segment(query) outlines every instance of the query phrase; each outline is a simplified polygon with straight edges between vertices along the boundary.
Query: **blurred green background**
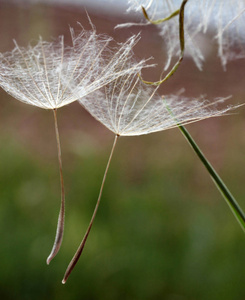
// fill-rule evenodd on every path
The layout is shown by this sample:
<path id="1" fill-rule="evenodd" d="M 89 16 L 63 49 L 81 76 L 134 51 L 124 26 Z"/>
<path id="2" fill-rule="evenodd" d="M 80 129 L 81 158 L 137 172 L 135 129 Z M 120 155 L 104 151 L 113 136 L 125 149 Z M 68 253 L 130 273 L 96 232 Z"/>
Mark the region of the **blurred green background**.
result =
<path id="1" fill-rule="evenodd" d="M 66 268 L 80 242 L 89 222 L 98 194 L 100 185 L 114 136 L 87 114 L 79 104 L 75 103 L 58 110 L 58 119 L 61 137 L 67 206 L 65 234 L 62 249 L 48 267 L 45 262 L 53 243 L 60 201 L 60 192 L 57 153 L 52 112 L 43 110 L 20 103 L 1 90 L 0 96 L 0 299 L 165 299 L 169 300 L 200 299 L 245 299 L 245 236 L 207 173 L 185 140 L 177 129 L 145 136 L 120 138 L 111 164 L 98 213 L 86 246 L 79 262 L 65 285 L 60 284 Z M 245 161 L 244 108 L 240 107 L 233 115 L 204 121 L 187 127 L 194 138 L 245 210 Z M 69 39 L 69 25 L 75 26 L 78 20 L 86 28 L 90 28 L 83 6 L 30 4 L 24 2 L 0 1 L 1 52 L 13 49 L 13 37 L 22 47 L 42 35 L 45 40 L 63 34 Z M 227 71 L 223 72 L 211 40 L 203 40 L 207 46 L 208 56 L 202 72 L 198 71 L 190 59 L 186 57 L 177 73 L 162 88 L 162 94 L 174 93 L 185 87 L 185 95 L 194 97 L 204 93 L 211 101 L 214 97 L 234 94 L 230 104 L 243 103 L 245 98 L 244 75 L 245 62 L 240 60 L 228 64 Z M 152 80 L 158 79 L 164 59 L 161 40 L 154 27 L 114 30 L 115 24 L 135 20 L 133 16 L 104 14 L 86 7 L 98 31 L 113 35 L 119 42 L 141 29 L 142 39 L 135 49 L 136 55 L 141 58 L 152 55 L 161 65 L 144 76 Z"/>

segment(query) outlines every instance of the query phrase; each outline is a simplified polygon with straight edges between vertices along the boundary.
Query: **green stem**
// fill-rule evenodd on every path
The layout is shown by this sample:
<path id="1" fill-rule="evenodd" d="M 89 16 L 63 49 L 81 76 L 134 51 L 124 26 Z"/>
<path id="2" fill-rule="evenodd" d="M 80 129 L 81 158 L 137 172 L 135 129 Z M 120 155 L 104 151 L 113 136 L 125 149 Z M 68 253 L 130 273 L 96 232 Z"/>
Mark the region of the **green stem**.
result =
<path id="1" fill-rule="evenodd" d="M 180 10 L 179 9 L 175 11 L 167 17 L 163 18 L 164 19 L 154 20 L 150 19 L 144 7 L 142 5 L 141 8 L 145 18 L 147 18 L 145 19 L 151 23 L 151 24 L 156 25 L 160 24 L 171 19 L 179 14 Z"/>
<path id="2" fill-rule="evenodd" d="M 181 125 L 178 125 L 178 126 L 180 130 L 187 140 L 207 170 L 227 203 L 243 230 L 245 233 L 245 215 L 244 213 L 235 199 L 229 190 L 220 177 L 206 158 L 185 127 Z"/>
<path id="3" fill-rule="evenodd" d="M 161 84 L 171 77 L 176 71 L 181 63 L 183 59 L 184 55 L 185 46 L 184 27 L 184 12 L 185 6 L 188 1 L 189 0 L 183 0 L 181 6 L 179 10 L 179 33 L 180 49 L 181 51 L 180 56 L 178 60 L 169 72 L 164 78 L 159 81 L 154 82 L 146 81 L 144 80 L 140 77 L 142 81 L 146 84 L 153 85 L 157 86 Z"/>

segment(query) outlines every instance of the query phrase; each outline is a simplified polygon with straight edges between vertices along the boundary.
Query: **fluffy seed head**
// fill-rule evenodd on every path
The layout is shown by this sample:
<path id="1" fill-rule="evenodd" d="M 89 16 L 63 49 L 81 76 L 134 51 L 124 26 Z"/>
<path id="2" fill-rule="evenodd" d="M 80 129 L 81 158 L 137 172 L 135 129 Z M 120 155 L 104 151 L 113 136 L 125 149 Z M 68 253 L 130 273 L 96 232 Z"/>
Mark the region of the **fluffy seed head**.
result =
<path id="1" fill-rule="evenodd" d="M 203 96 L 198 99 L 190 99 L 176 95 L 170 95 L 162 97 L 157 94 L 157 89 L 144 84 L 137 75 L 127 75 L 120 78 L 102 89 L 97 91 L 92 99 L 88 96 L 79 101 L 93 116 L 110 130 L 116 134 L 122 136 L 130 136 L 146 134 L 176 127 L 178 123 L 183 125 L 211 117 L 222 115 L 230 109 L 229 107 L 220 110 L 214 107 L 215 105 L 226 100 L 223 98 L 218 99 L 213 103 L 209 103 Z"/>
<path id="2" fill-rule="evenodd" d="M 82 28 L 77 36 L 71 28 L 71 34 L 72 46 L 65 46 L 63 36 L 50 42 L 44 42 L 40 36 L 38 43 L 34 46 L 29 45 L 27 48 L 21 47 L 15 42 L 15 48 L 10 52 L 0 54 L 0 86 L 15 98 L 23 102 L 47 109 L 53 109 L 61 107 L 81 98 L 111 82 L 120 76 L 139 70 L 144 64 L 144 60 L 136 65 L 129 63 L 133 55 L 132 49 L 139 38 L 138 36 L 133 36 L 124 43 L 113 46 L 108 45 L 113 42 L 111 37 L 96 34 L 95 29 L 87 31 Z"/>

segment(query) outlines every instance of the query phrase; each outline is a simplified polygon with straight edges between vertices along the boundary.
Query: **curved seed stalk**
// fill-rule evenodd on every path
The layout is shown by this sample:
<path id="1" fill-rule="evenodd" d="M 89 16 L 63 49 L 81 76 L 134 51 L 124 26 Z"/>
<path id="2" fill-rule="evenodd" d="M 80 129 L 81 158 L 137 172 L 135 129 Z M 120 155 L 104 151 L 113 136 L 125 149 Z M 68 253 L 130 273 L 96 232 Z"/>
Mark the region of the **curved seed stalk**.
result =
<path id="1" fill-rule="evenodd" d="M 97 201 L 93 214 L 86 232 L 81 243 L 71 261 L 66 270 L 62 283 L 65 284 L 70 274 L 77 263 L 81 255 L 85 245 L 87 239 L 94 221 L 100 202 L 104 186 L 106 178 L 111 161 L 115 148 L 119 135 L 116 135 L 114 141 L 109 158 L 107 164 L 104 174 L 100 189 L 99 195 Z"/>
<path id="2" fill-rule="evenodd" d="M 48 265 L 54 257 L 55 257 L 59 250 L 62 242 L 64 230 L 65 209 L 65 195 L 64 184 L 62 166 L 61 148 L 60 143 L 59 133 L 57 119 L 57 110 L 55 109 L 53 110 L 54 116 L 55 129 L 56 137 L 58 154 L 59 168 L 60 175 L 61 193 L 61 203 L 56 233 L 54 244 L 50 254 L 47 259 L 47 261 L 46 261 Z"/>
<path id="3" fill-rule="evenodd" d="M 157 86 L 160 85 L 172 76 L 178 68 L 182 61 L 184 56 L 185 45 L 184 28 L 184 12 L 185 6 L 188 1 L 189 0 L 183 0 L 181 6 L 179 10 L 175 12 L 167 18 L 166 19 L 165 21 L 164 18 L 161 22 L 166 21 L 175 16 L 178 14 L 179 14 L 179 34 L 180 50 L 181 50 L 179 59 L 178 60 L 172 68 L 164 78 L 159 80 L 160 81 L 152 82 L 143 80 L 140 75 L 141 80 L 146 84 Z M 147 20 L 147 15 L 145 11 L 143 10 L 144 15 L 146 18 Z"/>
<path id="4" fill-rule="evenodd" d="M 165 18 L 157 20 L 154 20 L 150 19 L 145 8 L 143 7 L 145 6 L 141 6 L 142 11 L 144 16 L 146 20 L 150 22 L 151 24 L 155 25 L 162 24 L 160 23 L 165 22 L 169 20 L 178 15 L 179 15 L 180 11 L 180 9 L 179 9 L 175 11 L 171 14 Z"/>

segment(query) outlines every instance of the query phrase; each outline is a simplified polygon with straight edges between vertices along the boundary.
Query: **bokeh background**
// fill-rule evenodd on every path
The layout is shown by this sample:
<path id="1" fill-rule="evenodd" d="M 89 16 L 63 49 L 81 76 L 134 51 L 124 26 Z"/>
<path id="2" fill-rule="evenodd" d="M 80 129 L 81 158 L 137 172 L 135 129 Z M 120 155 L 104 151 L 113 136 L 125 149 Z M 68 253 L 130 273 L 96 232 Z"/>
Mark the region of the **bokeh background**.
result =
<path id="1" fill-rule="evenodd" d="M 245 299 L 245 236 L 204 168 L 181 134 L 178 129 L 137 137 L 124 137 L 119 140 L 105 186 L 100 207 L 85 249 L 78 264 L 65 285 L 61 284 L 63 274 L 87 227 L 97 198 L 101 181 L 113 140 L 113 134 L 96 121 L 76 102 L 57 111 L 61 137 L 67 206 L 65 234 L 62 249 L 48 267 L 45 262 L 53 243 L 60 201 L 60 190 L 56 144 L 52 112 L 26 105 L 19 102 L 0 89 L 0 299 L 7 299 L 160 299 L 174 300 L 197 299 Z M 126 14 L 122 8 L 114 7 L 116 1 L 98 3 L 92 6 L 84 5 L 83 1 L 75 3 L 56 2 L 0 1 L 0 51 L 4 52 L 13 49 L 13 38 L 22 46 L 26 46 L 31 40 L 34 44 L 40 35 L 47 40 L 62 34 L 69 40 L 69 25 L 78 29 L 77 21 L 87 29 L 91 28 L 86 15 L 85 6 L 99 33 L 107 33 L 121 43 L 132 34 L 141 31 L 141 41 L 135 48 L 135 54 L 140 58 L 153 56 L 158 66 L 145 75 L 148 80 L 157 80 L 165 60 L 162 41 L 155 26 L 115 30 L 115 24 L 138 20 L 137 16 Z M 245 156 L 245 137 L 244 133 L 245 111 L 242 106 L 233 114 L 187 126 L 189 131 L 245 210 Z M 230 62 L 225 73 L 221 67 L 212 38 L 207 35 L 200 38 L 206 49 L 206 60 L 202 73 L 197 69 L 191 59 L 186 57 L 178 71 L 161 89 L 162 94 L 176 93 L 183 87 L 185 96 L 196 97 L 204 94 L 211 100 L 219 96 L 234 95 L 228 104 L 245 103 L 244 60 Z"/>

